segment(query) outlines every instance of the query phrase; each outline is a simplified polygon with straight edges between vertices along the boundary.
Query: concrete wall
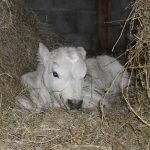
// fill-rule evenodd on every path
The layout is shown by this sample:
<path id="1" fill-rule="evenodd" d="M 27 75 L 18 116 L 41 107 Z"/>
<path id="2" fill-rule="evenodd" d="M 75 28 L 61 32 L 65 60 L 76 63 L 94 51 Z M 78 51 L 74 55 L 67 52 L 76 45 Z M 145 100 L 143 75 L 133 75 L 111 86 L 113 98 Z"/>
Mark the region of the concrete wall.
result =
<path id="1" fill-rule="evenodd" d="M 109 46 L 110 52 L 113 46 L 116 42 L 118 38 L 119 37 L 124 24 L 121 24 L 117 23 L 117 21 L 120 22 L 125 21 L 129 14 L 131 10 L 130 4 L 131 2 L 131 0 L 112 0 L 111 5 L 111 20 L 109 21 L 115 21 L 116 23 L 113 24 L 119 24 L 117 25 L 113 25 L 112 23 L 112 27 L 110 24 L 109 29 L 110 32 L 109 37 Z M 127 46 L 129 41 L 128 42 L 128 38 L 127 35 L 129 30 L 128 26 L 128 24 L 125 28 L 120 40 L 116 46 L 116 49 L 115 47 L 114 52 L 120 54 L 118 53 L 122 53 L 125 50 Z"/>
<path id="2" fill-rule="evenodd" d="M 34 11 L 42 17 L 43 21 L 45 21 L 53 25 L 55 30 L 67 40 L 72 42 L 74 46 L 84 46 L 86 49 L 91 50 L 97 49 L 98 44 L 97 35 L 97 19 L 96 4 L 96 0 L 25 0 L 26 4 L 31 7 Z"/>
<path id="3" fill-rule="evenodd" d="M 24 0 L 26 4 L 30 7 L 40 16 L 41 16 L 42 20 L 48 23 L 52 24 L 57 33 L 58 33 L 62 36 L 67 40 L 72 42 L 74 46 L 84 46 L 87 51 L 88 49 L 88 53 L 93 55 L 95 53 L 97 54 L 103 52 L 101 45 L 97 44 L 99 43 L 98 38 L 98 28 L 97 21 L 98 23 L 97 12 L 97 0 Z M 129 4 L 132 0 L 111 0 L 111 12 L 110 20 L 106 21 L 125 20 L 129 13 L 129 9 L 126 9 Z M 113 46 L 120 34 L 122 27 L 121 25 L 115 25 L 112 24 L 108 25 L 108 31 L 109 31 L 108 35 L 107 35 L 109 40 L 108 45 L 107 53 L 110 53 Z M 125 30 L 122 37 L 115 50 L 116 53 L 121 52 L 126 49 L 127 43 L 127 30 Z"/>

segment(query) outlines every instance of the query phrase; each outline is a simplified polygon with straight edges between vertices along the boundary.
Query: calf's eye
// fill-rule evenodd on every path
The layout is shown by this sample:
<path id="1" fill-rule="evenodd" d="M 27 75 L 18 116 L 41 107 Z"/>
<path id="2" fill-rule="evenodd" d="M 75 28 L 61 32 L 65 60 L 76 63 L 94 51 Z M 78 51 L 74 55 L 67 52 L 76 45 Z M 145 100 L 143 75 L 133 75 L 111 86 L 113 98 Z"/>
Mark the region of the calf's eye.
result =
<path id="1" fill-rule="evenodd" d="M 58 73 L 57 72 L 53 72 L 53 76 L 57 78 L 59 78 Z"/>

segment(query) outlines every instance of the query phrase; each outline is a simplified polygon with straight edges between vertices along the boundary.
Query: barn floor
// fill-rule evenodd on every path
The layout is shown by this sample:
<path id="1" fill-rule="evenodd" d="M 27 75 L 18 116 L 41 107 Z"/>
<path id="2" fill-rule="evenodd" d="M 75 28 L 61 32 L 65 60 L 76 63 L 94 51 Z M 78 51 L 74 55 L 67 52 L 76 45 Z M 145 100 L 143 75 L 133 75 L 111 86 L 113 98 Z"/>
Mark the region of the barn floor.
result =
<path id="1" fill-rule="evenodd" d="M 68 150 L 124 150 L 149 150 L 150 142 L 150 129 L 144 124 L 135 117 L 133 113 L 128 110 L 123 100 L 121 103 L 114 105 L 108 113 L 106 113 L 102 121 L 101 117 L 101 113 L 97 110 L 82 110 L 71 112 L 67 112 L 62 109 L 52 109 L 46 110 L 42 113 L 29 112 L 22 110 L 16 106 L 10 107 L 1 107 L 0 132 L 0 149 L 3 150 L 17 149 L 26 150 L 51 150 L 49 149 L 55 150 L 59 149 Z M 142 114 L 146 115 L 142 117 L 148 117 L 149 114 Z"/>

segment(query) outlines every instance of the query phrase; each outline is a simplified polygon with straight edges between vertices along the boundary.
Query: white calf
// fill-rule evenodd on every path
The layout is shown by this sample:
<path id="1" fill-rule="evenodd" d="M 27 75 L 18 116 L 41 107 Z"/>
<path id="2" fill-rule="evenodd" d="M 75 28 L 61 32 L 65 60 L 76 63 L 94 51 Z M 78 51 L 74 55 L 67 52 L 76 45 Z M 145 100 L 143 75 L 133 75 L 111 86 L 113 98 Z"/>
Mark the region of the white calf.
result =
<path id="1" fill-rule="evenodd" d="M 126 70 L 123 74 L 118 74 L 125 69 L 118 61 L 111 57 L 107 56 L 99 56 L 95 59 L 93 58 L 85 60 L 86 54 L 85 50 L 81 47 L 76 48 L 70 47 L 64 47 L 54 50 L 51 52 L 40 42 L 38 53 L 39 62 L 36 71 L 25 74 L 22 77 L 22 82 L 26 85 L 31 89 L 30 93 L 31 101 L 25 97 L 21 96 L 17 97 L 19 104 L 27 109 L 31 109 L 36 108 L 36 110 L 41 110 L 41 108 L 53 106 L 54 107 L 60 107 L 64 106 L 68 109 L 77 109 L 82 107 L 85 108 L 93 107 L 98 104 L 99 99 L 100 100 L 103 90 L 108 87 L 115 78 L 116 76 L 116 79 L 113 85 L 111 92 L 108 97 L 105 104 L 107 104 L 108 100 L 113 99 L 111 95 L 118 95 L 120 89 L 126 87 L 128 80 L 128 74 Z"/>

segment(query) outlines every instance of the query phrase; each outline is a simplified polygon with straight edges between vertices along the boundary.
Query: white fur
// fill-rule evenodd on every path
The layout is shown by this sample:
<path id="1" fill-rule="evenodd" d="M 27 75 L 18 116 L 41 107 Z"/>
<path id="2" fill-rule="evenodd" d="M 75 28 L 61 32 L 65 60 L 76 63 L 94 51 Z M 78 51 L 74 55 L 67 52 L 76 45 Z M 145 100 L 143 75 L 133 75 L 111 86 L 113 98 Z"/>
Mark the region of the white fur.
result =
<path id="1" fill-rule="evenodd" d="M 81 47 L 73 48 L 75 47 L 64 47 L 56 49 L 51 52 L 40 42 L 38 52 L 38 60 L 39 62 L 37 66 L 37 70 L 34 72 L 27 73 L 22 76 L 22 82 L 30 88 L 30 95 L 32 102 L 28 99 L 26 97 L 20 96 L 17 97 L 19 104 L 27 109 L 32 109 L 36 108 L 37 111 L 45 107 L 59 107 L 64 106 L 68 108 L 67 101 L 69 99 L 78 101 L 83 100 L 82 108 L 90 108 L 98 105 L 98 103 L 102 95 L 104 89 L 108 87 L 115 78 L 118 73 L 124 70 L 124 67 L 115 59 L 111 57 L 107 56 L 99 56 L 95 58 L 86 59 L 86 54 L 85 50 Z M 112 96 L 113 95 L 117 96 L 120 91 L 122 87 L 123 88 L 127 85 L 128 81 L 128 74 L 126 70 L 123 74 L 119 74 L 112 88 L 111 94 L 107 97 L 106 104 L 113 99 Z M 58 77 L 54 77 L 53 73 L 55 76 L 57 72 Z"/>
<path id="2" fill-rule="evenodd" d="M 83 106 L 84 108 L 96 106 L 99 102 L 99 101 L 103 99 L 103 98 L 105 94 L 104 104 L 106 108 L 109 108 L 112 101 L 113 102 L 116 98 L 116 96 L 118 96 L 122 89 L 126 87 L 129 81 L 129 77 L 128 73 L 125 69 L 115 58 L 105 55 L 101 56 L 97 56 L 96 58 L 90 58 L 86 60 L 87 70 L 87 75 L 89 75 L 85 78 L 84 99 L 86 99 L 82 102 L 84 102 Z M 105 95 L 108 89 L 109 93 Z"/>

